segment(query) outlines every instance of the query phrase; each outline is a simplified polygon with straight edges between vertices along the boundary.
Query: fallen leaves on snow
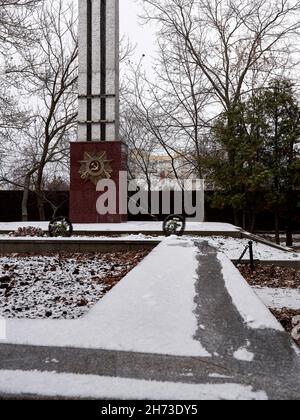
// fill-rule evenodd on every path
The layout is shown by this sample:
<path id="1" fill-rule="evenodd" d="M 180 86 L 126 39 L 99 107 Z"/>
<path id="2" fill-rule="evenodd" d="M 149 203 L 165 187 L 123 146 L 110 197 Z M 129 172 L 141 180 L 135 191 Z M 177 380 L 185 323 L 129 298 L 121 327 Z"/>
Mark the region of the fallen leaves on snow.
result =
<path id="1" fill-rule="evenodd" d="M 140 250 L 136 251 L 96 254 L 60 254 L 38 255 L 14 254 L 0 256 L 0 317 L 6 318 L 53 319 L 73 319 L 81 317 L 147 255 L 150 251 Z"/>

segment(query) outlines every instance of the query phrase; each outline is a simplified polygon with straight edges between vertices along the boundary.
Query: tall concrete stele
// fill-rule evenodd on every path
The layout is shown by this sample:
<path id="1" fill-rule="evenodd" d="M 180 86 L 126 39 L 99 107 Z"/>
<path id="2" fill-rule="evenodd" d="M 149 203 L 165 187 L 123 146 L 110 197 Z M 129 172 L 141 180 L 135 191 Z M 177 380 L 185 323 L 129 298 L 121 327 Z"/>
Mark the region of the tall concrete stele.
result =
<path id="1" fill-rule="evenodd" d="M 96 210 L 96 201 L 100 194 L 96 190 L 97 181 L 106 178 L 114 180 L 119 190 L 119 171 L 127 171 L 127 148 L 119 139 L 119 0 L 79 0 L 79 104 L 78 127 L 78 141 L 71 144 L 71 175 L 70 198 L 70 217 L 73 223 L 120 223 L 126 221 L 126 216 L 117 214 L 113 215 L 100 216 Z"/>

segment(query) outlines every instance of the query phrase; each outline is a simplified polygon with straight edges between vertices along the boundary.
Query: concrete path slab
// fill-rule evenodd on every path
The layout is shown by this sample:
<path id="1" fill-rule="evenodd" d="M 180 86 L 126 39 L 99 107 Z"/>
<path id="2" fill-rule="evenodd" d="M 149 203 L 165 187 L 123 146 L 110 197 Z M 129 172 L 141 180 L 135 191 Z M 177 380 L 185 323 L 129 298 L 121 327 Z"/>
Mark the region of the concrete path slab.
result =
<path id="1" fill-rule="evenodd" d="M 7 322 L 7 340 L 0 345 L 0 392 L 4 398 L 25 395 L 30 398 L 51 397 L 145 399 L 211 399 L 300 399 L 300 357 L 295 345 L 227 258 L 205 242 L 182 239 L 169 239 L 164 241 L 84 318 L 74 321 L 45 321 L 11 320 Z"/>

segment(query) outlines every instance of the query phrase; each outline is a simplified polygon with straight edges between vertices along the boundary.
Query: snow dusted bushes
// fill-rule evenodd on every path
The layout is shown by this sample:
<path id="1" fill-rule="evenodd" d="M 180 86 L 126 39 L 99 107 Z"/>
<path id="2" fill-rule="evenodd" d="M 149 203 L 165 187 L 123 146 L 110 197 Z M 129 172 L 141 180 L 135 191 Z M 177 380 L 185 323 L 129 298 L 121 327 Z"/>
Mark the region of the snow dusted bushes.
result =
<path id="1" fill-rule="evenodd" d="M 9 235 L 9 236 L 14 237 L 44 237 L 45 235 L 42 229 L 34 227 L 29 227 L 31 226 L 27 227 L 22 227 L 18 228 L 15 232 L 11 232 Z"/>

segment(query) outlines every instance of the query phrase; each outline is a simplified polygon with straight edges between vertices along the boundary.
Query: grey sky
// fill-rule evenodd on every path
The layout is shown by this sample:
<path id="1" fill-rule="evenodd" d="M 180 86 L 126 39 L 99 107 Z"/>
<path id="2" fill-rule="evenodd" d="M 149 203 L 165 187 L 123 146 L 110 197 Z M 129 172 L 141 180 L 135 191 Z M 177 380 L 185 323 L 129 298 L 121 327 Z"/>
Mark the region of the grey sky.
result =
<path id="1" fill-rule="evenodd" d="M 138 16 L 142 12 L 141 0 L 120 0 L 120 28 L 121 36 L 126 35 L 131 39 L 132 44 L 136 44 L 135 59 L 138 61 L 142 54 L 146 55 L 144 62 L 144 64 L 148 69 L 151 65 L 151 59 L 155 54 L 155 39 L 153 27 L 150 25 L 142 25 Z M 0 74 L 4 70 L 3 63 L 0 56 Z M 76 5 L 79 0 L 72 0 Z"/>
<path id="2" fill-rule="evenodd" d="M 155 53 L 155 40 L 153 27 L 149 25 L 142 25 L 138 17 L 142 9 L 140 0 L 120 0 L 120 26 L 121 34 L 128 35 L 133 44 L 137 44 L 136 55 L 137 58 L 143 54 L 146 54 L 146 59 L 147 65 L 150 64 L 151 58 Z"/>

